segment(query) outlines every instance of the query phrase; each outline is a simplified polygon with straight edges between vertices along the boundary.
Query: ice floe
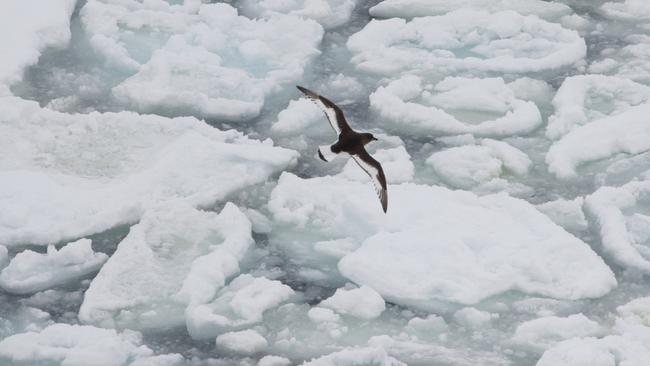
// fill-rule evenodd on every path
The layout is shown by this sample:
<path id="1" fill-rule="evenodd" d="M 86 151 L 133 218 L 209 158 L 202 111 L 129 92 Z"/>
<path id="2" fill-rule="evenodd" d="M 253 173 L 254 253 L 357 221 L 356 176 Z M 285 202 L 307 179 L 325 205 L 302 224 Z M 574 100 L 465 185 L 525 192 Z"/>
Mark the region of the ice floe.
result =
<path id="1" fill-rule="evenodd" d="M 595 60 L 590 63 L 588 69 L 589 73 L 612 75 L 647 84 L 650 83 L 650 36 L 642 34 L 638 34 L 625 37 L 625 46 L 608 47 L 600 50 L 599 55 Z"/>
<path id="2" fill-rule="evenodd" d="M 302 366 L 357 366 L 366 365 L 389 366 L 402 366 L 406 364 L 388 355 L 385 350 L 379 347 L 375 348 L 350 348 L 317 358 L 302 364 Z"/>
<path id="3" fill-rule="evenodd" d="M 265 350 L 268 346 L 267 340 L 255 330 L 248 329 L 241 331 L 224 333 L 216 337 L 216 344 L 217 348 L 223 351 L 243 355 L 251 355 Z"/>
<path id="4" fill-rule="evenodd" d="M 318 47 L 324 31 L 316 22 L 298 17 L 278 14 L 264 19 L 253 20 L 238 14 L 237 9 L 225 3 L 209 4 L 188 2 L 183 5 L 174 5 L 159 1 L 127 2 L 112 3 L 102 0 L 91 0 L 83 7 L 81 17 L 93 48 L 111 63 L 135 74 L 114 88 L 113 93 L 117 99 L 141 111 L 163 111 L 177 115 L 189 110 L 200 115 L 235 121 L 246 120 L 258 115 L 267 95 L 278 90 L 285 84 L 299 80 L 311 58 L 319 53 Z"/>
<path id="5" fill-rule="evenodd" d="M 172 366 L 171 360 L 178 364 L 184 359 L 179 355 L 154 356 L 152 350 L 142 344 L 142 337 L 140 333 L 129 330 L 118 332 L 114 330 L 96 328 L 91 326 L 84 326 L 64 324 L 54 324 L 38 332 L 27 332 L 11 336 L 0 341 L 0 359 L 11 362 L 15 365 L 31 365 L 44 363 L 48 364 L 66 366 L 84 366 L 90 363 L 105 366 L 128 366 L 145 365 L 144 360 L 149 358 L 149 365 Z M 153 362 L 155 361 L 166 361 L 166 363 Z"/>
<path id="6" fill-rule="evenodd" d="M 180 200 L 161 205 L 146 212 L 139 223 L 132 227 L 127 237 L 119 244 L 117 249 L 92 282 L 86 293 L 79 312 L 79 318 L 83 323 L 113 328 L 148 329 L 172 328 L 185 324 L 184 312 L 188 305 L 205 303 L 211 300 L 228 279 L 239 272 L 239 263 L 244 257 L 253 240 L 251 236 L 251 225 L 247 218 L 235 205 L 228 203 L 219 214 L 197 210 Z"/>
<path id="7" fill-rule="evenodd" d="M 433 154 L 426 161 L 444 181 L 453 187 L 465 189 L 471 189 L 479 185 L 488 183 L 500 177 L 506 170 L 515 175 L 525 175 L 533 164 L 527 155 L 520 150 L 502 141 L 484 139 L 477 145 L 468 145 L 450 148 Z"/>
<path id="8" fill-rule="evenodd" d="M 304 179 L 285 173 L 272 193 L 269 208 L 275 222 L 270 241 L 303 267 L 318 269 L 334 282 L 338 279 L 337 267 L 341 274 L 358 284 L 371 286 L 386 300 L 423 309 L 435 308 L 440 303 L 474 304 L 488 297 L 512 290 L 566 299 L 592 298 L 602 296 L 617 285 L 613 274 L 600 258 L 582 241 L 567 233 L 526 202 L 500 194 L 478 197 L 470 193 L 423 185 L 405 184 L 389 186 L 389 211 L 385 216 L 376 204 L 374 193 L 364 184 L 331 177 Z M 361 244 L 360 248 L 347 255 L 336 265 L 336 259 L 319 253 L 309 244 L 337 238 L 348 238 Z"/>
<path id="9" fill-rule="evenodd" d="M 575 314 L 567 317 L 558 317 L 554 316 L 539 318 L 524 322 L 518 326 L 511 340 L 516 344 L 527 348 L 533 350 L 541 352 L 553 346 L 562 341 L 573 338 L 580 337 L 598 336 L 604 333 L 604 328 L 596 322 L 588 318 L 582 314 Z"/>
<path id="10" fill-rule="evenodd" d="M 254 277 L 248 274 L 243 274 L 231 281 L 228 286 L 222 289 L 210 303 L 192 306 L 187 309 L 186 314 L 187 328 L 191 337 L 197 339 L 203 339 L 214 338 L 220 334 L 249 327 L 262 321 L 264 312 L 274 308 L 295 297 L 295 293 L 290 287 L 279 282 L 262 277 Z"/>
<path id="11" fill-rule="evenodd" d="M 265 0 L 261 1 L 253 0 L 245 0 L 240 2 L 243 15 L 252 18 L 265 17 L 269 17 L 275 14 L 286 14 L 315 20 L 327 29 L 334 28 L 342 25 L 349 21 L 358 0 L 291 0 L 285 1 Z"/>
<path id="12" fill-rule="evenodd" d="M 490 136 L 499 137 L 529 133 L 542 125 L 542 117 L 535 103 L 518 98 L 513 90 L 500 78 L 488 78 L 484 79 L 472 78 L 448 77 L 433 87 L 417 76 L 407 75 L 378 89 L 370 95 L 370 108 L 381 117 L 380 122 L 388 129 L 410 135 L 423 136 L 470 134 L 481 136 Z"/>
<path id="13" fill-rule="evenodd" d="M 631 108 L 624 112 L 593 121 L 568 133 L 551 146 L 546 156 L 546 161 L 549 171 L 561 179 L 575 178 L 578 174 L 577 169 L 582 165 L 592 162 L 613 157 L 618 154 L 629 154 L 636 155 L 650 150 L 650 126 L 647 122 L 647 116 L 650 111 L 650 102 Z"/>
<path id="14" fill-rule="evenodd" d="M 601 240 L 603 253 L 611 257 L 615 262 L 624 267 L 641 271 L 645 273 L 650 273 L 650 216 L 645 214 L 650 196 L 650 181 L 632 182 L 620 187 L 602 187 L 594 193 L 586 198 L 585 205 L 586 212 L 593 218 Z"/>
<path id="15" fill-rule="evenodd" d="M 7 292 L 19 294 L 33 293 L 69 283 L 97 271 L 108 258 L 107 254 L 94 252 L 89 239 L 82 239 L 70 243 L 58 250 L 52 245 L 48 246 L 46 253 L 38 253 L 30 250 L 26 250 L 17 254 L 0 274 L 0 286 Z"/>
<path id="16" fill-rule="evenodd" d="M 463 8 L 467 8 L 494 12 L 506 10 L 511 10 L 523 15 L 535 15 L 550 21 L 558 21 L 563 17 L 571 15 L 573 12 L 569 6 L 561 3 L 537 0 L 466 0 L 450 2 L 443 0 L 385 0 L 370 8 L 369 12 L 371 16 L 383 18 L 398 17 L 410 18 L 417 17 L 437 15 L 442 15 Z"/>
<path id="17" fill-rule="evenodd" d="M 385 302 L 378 293 L 368 286 L 360 286 L 362 287 L 352 289 L 340 288 L 330 297 L 322 301 L 319 306 L 331 309 L 342 315 L 347 315 L 364 319 L 373 319 L 378 317 L 385 309 Z"/>
<path id="18" fill-rule="evenodd" d="M 601 5 L 598 11 L 608 18 L 613 20 L 633 23 L 637 23 L 642 26 L 650 19 L 650 4 L 643 0 L 623 0 L 625 1 L 612 2 L 614 1 L 607 2 Z"/>
<path id="19" fill-rule="evenodd" d="M 557 224 L 568 230 L 573 232 L 587 229 L 588 225 L 583 209 L 584 197 L 578 197 L 572 200 L 566 200 L 560 199 L 543 203 L 536 206 L 537 209 L 545 214 Z"/>
<path id="20" fill-rule="evenodd" d="M 547 137 L 556 140 L 576 129 L 593 121 L 609 116 L 619 114 L 641 104 L 647 103 L 650 99 L 650 87 L 619 77 L 600 75 L 579 75 L 566 78 L 553 99 L 554 114 L 549 117 L 546 133 Z"/>
<path id="21" fill-rule="evenodd" d="M 650 350 L 641 343 L 632 339 L 625 337 L 614 335 L 599 339 L 590 337 L 586 338 L 575 338 L 561 342 L 545 352 L 535 366 L 579 366 L 644 365 L 650 357 Z"/>
<path id="22" fill-rule="evenodd" d="M 439 16 L 421 17 L 408 21 L 401 19 L 373 20 L 360 31 L 349 38 L 347 46 L 353 55 L 352 61 L 359 70 L 380 75 L 392 75 L 407 72 L 438 76 L 460 72 L 473 75 L 492 72 L 513 73 L 541 72 L 575 67 L 581 64 L 586 54 L 586 44 L 577 32 L 564 28 L 560 25 L 542 20 L 536 16 L 525 16 L 513 11 L 490 12 L 467 9 L 461 9 Z"/>
<path id="23" fill-rule="evenodd" d="M 71 38 L 70 21 L 77 0 L 55 0 L 44 2 L 36 0 L 26 0 L 24 1 L 3 1 L 0 5 L 0 13 L 2 17 L 0 24 L 0 54 L 4 55 L 0 59 L 0 87 L 4 84 L 13 84 L 21 80 L 24 70 L 37 62 L 42 52 L 48 47 L 62 48 L 66 46 Z M 38 11 L 33 10 L 38 7 Z"/>
<path id="24" fill-rule="evenodd" d="M 193 118 L 179 118 L 171 119 L 153 115 L 140 115 L 128 112 L 113 113 L 67 114 L 41 108 L 37 103 L 10 96 L 0 98 L 0 109 L 4 111 L 0 119 L 0 207 L 7 208 L 0 212 L 0 244 L 11 246 L 19 244 L 46 244 L 68 239 L 74 239 L 138 220 L 147 206 L 169 199 L 180 197 L 195 205 L 210 205 L 247 186 L 263 182 L 271 175 L 294 163 L 298 154 L 290 150 L 274 147 L 270 140 L 263 142 L 255 141 L 234 130 L 221 131 Z"/>

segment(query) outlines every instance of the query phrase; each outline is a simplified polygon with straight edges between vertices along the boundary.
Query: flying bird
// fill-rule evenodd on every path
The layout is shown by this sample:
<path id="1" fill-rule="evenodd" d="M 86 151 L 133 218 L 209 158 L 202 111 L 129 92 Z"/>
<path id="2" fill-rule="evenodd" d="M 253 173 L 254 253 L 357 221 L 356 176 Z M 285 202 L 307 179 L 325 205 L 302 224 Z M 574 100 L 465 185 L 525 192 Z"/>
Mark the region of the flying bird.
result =
<path id="1" fill-rule="evenodd" d="M 328 99 L 300 86 L 296 86 L 300 91 L 317 105 L 325 114 L 331 126 L 338 135 L 338 139 L 334 144 L 321 146 L 318 149 L 318 155 L 320 159 L 326 162 L 332 159 L 341 153 L 348 153 L 354 160 L 371 178 L 384 212 L 387 212 L 387 190 L 386 179 L 381 164 L 370 155 L 365 149 L 365 145 L 373 141 L 378 140 L 370 133 L 360 133 L 355 131 L 350 127 L 345 118 L 341 109 Z"/>

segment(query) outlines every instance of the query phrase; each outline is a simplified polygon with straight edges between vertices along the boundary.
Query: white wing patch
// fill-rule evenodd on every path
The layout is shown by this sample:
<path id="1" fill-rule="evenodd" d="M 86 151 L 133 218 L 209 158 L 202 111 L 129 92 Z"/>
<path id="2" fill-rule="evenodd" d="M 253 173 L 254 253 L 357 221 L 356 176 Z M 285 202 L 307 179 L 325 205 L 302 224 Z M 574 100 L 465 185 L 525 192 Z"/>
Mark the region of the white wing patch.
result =
<path id="1" fill-rule="evenodd" d="M 310 100 L 314 102 L 325 114 L 332 128 L 333 128 L 337 135 L 340 135 L 341 131 L 339 127 L 339 122 L 336 116 L 336 112 L 334 108 L 326 106 L 319 98 L 315 98 L 310 96 L 307 96 Z"/>
<path id="2" fill-rule="evenodd" d="M 363 170 L 370 176 L 375 189 L 380 201 L 384 202 L 385 198 L 385 192 L 379 179 L 379 172 L 377 168 L 363 160 L 357 155 L 352 155 L 352 157 Z"/>

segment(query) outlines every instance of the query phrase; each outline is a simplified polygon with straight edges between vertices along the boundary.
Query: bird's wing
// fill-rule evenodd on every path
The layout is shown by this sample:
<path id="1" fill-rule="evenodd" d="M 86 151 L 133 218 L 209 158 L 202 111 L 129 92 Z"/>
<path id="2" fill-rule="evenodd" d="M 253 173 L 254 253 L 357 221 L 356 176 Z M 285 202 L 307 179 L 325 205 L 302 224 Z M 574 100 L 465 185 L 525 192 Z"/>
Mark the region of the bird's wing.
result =
<path id="1" fill-rule="evenodd" d="M 351 129 L 346 120 L 341 109 L 328 99 L 300 86 L 296 86 L 300 91 L 317 105 L 325 114 L 335 132 L 339 135 L 343 132 L 350 131 Z"/>
<path id="2" fill-rule="evenodd" d="M 376 160 L 364 149 L 363 149 L 358 153 L 351 156 L 355 161 L 371 178 L 384 212 L 387 212 L 387 188 L 385 175 L 380 163 Z"/>

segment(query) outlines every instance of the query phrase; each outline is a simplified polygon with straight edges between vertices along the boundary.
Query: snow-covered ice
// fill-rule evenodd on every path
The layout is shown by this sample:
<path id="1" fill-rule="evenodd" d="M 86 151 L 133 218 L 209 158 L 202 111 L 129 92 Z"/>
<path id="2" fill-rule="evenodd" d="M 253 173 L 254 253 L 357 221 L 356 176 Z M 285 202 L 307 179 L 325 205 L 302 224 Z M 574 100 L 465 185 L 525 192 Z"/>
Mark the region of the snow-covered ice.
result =
<path id="1" fill-rule="evenodd" d="M 94 252 L 91 246 L 91 241 L 87 239 L 82 239 L 68 244 L 58 250 L 52 245 L 48 246 L 46 253 L 38 253 L 27 249 L 17 254 L 0 274 L 0 286 L 7 292 L 19 294 L 33 293 L 68 283 L 81 278 L 99 270 L 108 258 L 107 254 Z"/>
<path id="2" fill-rule="evenodd" d="M 254 354 L 263 351 L 267 348 L 268 344 L 267 340 L 256 331 L 251 329 L 241 331 L 224 333 L 216 337 L 216 346 L 223 351 L 237 354 L 248 355 Z"/>
<path id="3" fill-rule="evenodd" d="M 270 240 L 298 263 L 323 271 L 328 259 L 303 244 L 306 237 L 313 242 L 333 237 L 349 238 L 361 243 L 361 247 L 343 258 L 337 265 L 341 274 L 358 284 L 370 286 L 389 301 L 425 309 L 435 308 L 439 302 L 474 304 L 486 298 L 511 290 L 569 299 L 592 298 L 602 296 L 616 286 L 616 280 L 607 266 L 585 243 L 563 230 L 526 202 L 498 194 L 479 197 L 467 192 L 453 191 L 438 187 L 411 184 L 389 185 L 389 212 L 385 216 L 371 204 L 376 198 L 370 188 L 363 184 L 332 177 L 304 179 L 285 173 L 272 193 L 269 208 L 277 223 Z M 330 278 L 334 280 L 339 276 L 332 268 Z M 292 242 L 289 237 L 304 239 Z"/>
<path id="4" fill-rule="evenodd" d="M 49 364 L 67 366 L 85 366 L 90 363 L 105 366 L 132 366 L 143 359 L 152 358 L 156 359 L 151 349 L 146 346 L 142 345 L 142 336 L 137 332 L 126 330 L 119 332 L 113 330 L 96 328 L 91 326 L 84 326 L 64 324 L 54 324 L 38 332 L 27 332 L 11 336 L 0 341 L 0 358 L 18 365 Z M 166 355 L 167 360 L 173 359 L 177 362 L 183 358 L 179 355 Z"/>
<path id="5" fill-rule="evenodd" d="M 397 18 L 371 21 L 359 32 L 351 36 L 347 42 L 347 47 L 353 53 L 352 61 L 359 70 L 382 75 L 409 72 L 414 72 L 424 75 L 442 75 L 452 72 L 473 74 L 482 73 L 515 73 L 538 72 L 571 68 L 582 63 L 586 53 L 586 43 L 578 33 L 532 15 L 525 16 L 513 11 L 488 12 L 470 9 L 460 9 L 440 16 L 420 17 L 407 21 Z"/>
<path id="6" fill-rule="evenodd" d="M 355 349 L 349 349 L 337 352 L 303 363 L 302 366 L 357 366 L 366 365 L 389 366 L 401 366 L 405 364 L 388 355 L 382 348 L 359 348 Z"/>
<path id="7" fill-rule="evenodd" d="M 184 312 L 188 305 L 207 303 L 214 297 L 219 289 L 225 285 L 227 280 L 239 272 L 239 264 L 252 244 L 251 225 L 247 218 L 235 205 L 228 203 L 219 214 L 197 210 L 183 201 L 172 201 L 145 212 L 140 222 L 131 228 L 128 236 L 119 244 L 117 249 L 92 282 L 86 293 L 79 312 L 79 318 L 83 323 L 113 328 L 146 329 L 174 328 L 185 324 Z"/>
<path id="8" fill-rule="evenodd" d="M 264 312 L 274 308 L 295 297 L 295 293 L 290 287 L 279 282 L 262 277 L 254 277 L 248 274 L 243 274 L 232 280 L 227 287 L 223 288 L 210 303 L 195 305 L 187 308 L 186 315 L 187 328 L 191 337 L 197 339 L 209 339 L 230 331 L 243 329 L 263 321 Z"/>
<path id="9" fill-rule="evenodd" d="M 337 289 L 334 295 L 322 301 L 319 305 L 333 310 L 340 314 L 352 316 L 364 319 L 372 319 L 378 317 L 385 309 L 385 302 L 378 293 L 368 286 L 362 286 L 358 288 L 349 289 L 343 288 Z"/>
<path id="10" fill-rule="evenodd" d="M 500 137 L 528 133 L 542 125 L 542 117 L 535 103 L 518 98 L 513 90 L 500 78 L 447 78 L 433 87 L 425 83 L 424 79 L 411 75 L 406 75 L 378 89 L 370 95 L 370 107 L 381 117 L 380 121 L 388 129 L 405 134 L 423 136 L 469 134 Z"/>
<path id="11" fill-rule="evenodd" d="M 576 314 L 566 317 L 559 317 L 553 316 L 534 319 L 523 323 L 518 326 L 511 340 L 516 344 L 538 351 L 543 351 L 553 346 L 562 341 L 573 338 L 580 337 L 598 336 L 603 333 L 604 328 L 596 322 L 588 318 L 582 314 Z"/>
<path id="12" fill-rule="evenodd" d="M 45 244 L 101 232 L 118 225 L 136 222 L 148 206 L 169 199 L 181 197 L 196 205 L 210 205 L 247 186 L 263 182 L 272 174 L 284 169 L 295 162 L 296 154 L 290 150 L 274 147 L 270 141 L 255 141 L 234 130 L 221 131 L 193 118 L 168 118 L 152 115 L 140 115 L 128 112 L 113 113 L 67 114 L 41 108 L 37 103 L 10 96 L 0 98 L 0 107 L 4 112 L 0 117 L 0 207 L 9 208 L 0 212 L 0 243 L 10 246 L 21 244 Z"/>
<path id="13" fill-rule="evenodd" d="M 255 0 L 245 0 L 241 2 L 243 14 L 251 18 L 264 17 L 270 17 L 276 14 L 287 14 L 314 20 L 321 24 L 326 29 L 338 27 L 349 21 L 358 0 L 290 0 L 286 1 L 266 0 L 259 1 Z"/>

